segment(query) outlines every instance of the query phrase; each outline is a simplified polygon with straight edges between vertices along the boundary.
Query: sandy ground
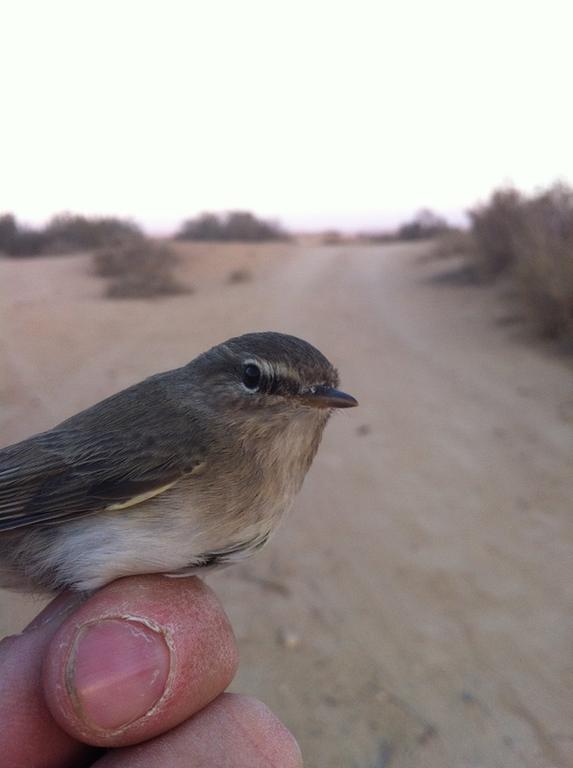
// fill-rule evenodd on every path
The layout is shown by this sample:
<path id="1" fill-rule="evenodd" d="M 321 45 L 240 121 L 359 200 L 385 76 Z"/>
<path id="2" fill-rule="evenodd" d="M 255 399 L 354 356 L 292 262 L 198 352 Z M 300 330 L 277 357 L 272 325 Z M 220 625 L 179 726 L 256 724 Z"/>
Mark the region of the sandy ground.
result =
<path id="1" fill-rule="evenodd" d="M 518 327 L 505 323 L 503 306 L 492 290 L 439 285 L 427 279 L 439 267 L 419 262 L 420 250 L 401 246 L 302 249 L 283 245 L 266 248 L 198 246 L 184 249 L 183 277 L 195 286 L 194 294 L 155 302 L 102 300 L 101 283 L 90 275 L 86 257 L 0 262 L 0 438 L 3 445 L 46 427 L 147 374 L 179 365 L 223 338 L 253 329 L 281 329 L 310 339 L 339 366 L 344 387 L 360 399 L 360 408 L 334 417 L 293 513 L 267 550 L 250 562 L 210 578 L 234 622 L 243 660 L 234 688 L 259 696 L 275 710 L 300 740 L 308 768 L 559 768 L 573 765 L 573 518 L 573 372 L 568 362 L 524 339 Z M 16 632 L 39 605 L 5 594 L 0 603 L 0 630 Z M 230 285 L 228 273 L 239 266 L 251 270 L 252 281 Z"/>

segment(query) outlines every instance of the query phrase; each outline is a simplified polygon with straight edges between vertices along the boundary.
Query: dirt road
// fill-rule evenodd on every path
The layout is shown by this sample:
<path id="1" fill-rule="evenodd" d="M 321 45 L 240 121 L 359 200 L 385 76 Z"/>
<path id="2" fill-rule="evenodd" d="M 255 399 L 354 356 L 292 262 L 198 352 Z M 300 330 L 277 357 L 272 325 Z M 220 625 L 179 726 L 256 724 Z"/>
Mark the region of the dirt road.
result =
<path id="1" fill-rule="evenodd" d="M 567 362 L 520 338 L 514 326 L 496 324 L 504 310 L 491 290 L 437 285 L 427 279 L 437 265 L 418 263 L 419 250 L 401 246 L 303 249 L 280 245 L 269 249 L 186 247 L 182 274 L 196 286 L 194 294 L 156 302 L 105 301 L 84 257 L 0 263 L 0 431 L 2 445 L 37 431 L 151 372 L 181 364 L 207 346 L 253 328 L 283 330 L 308 338 L 339 365 L 344 388 L 359 398 L 360 408 L 334 418 L 295 509 L 267 550 L 247 564 L 211 577 L 236 627 L 243 662 L 234 688 L 257 695 L 273 707 L 300 740 L 308 768 L 563 768 L 573 765 L 573 514 L 573 372 Z M 1 630 L 14 632 L 37 607 L 10 595 L 2 598 Z M 237 267 L 250 269 L 253 280 L 231 285 L 226 278 Z"/>

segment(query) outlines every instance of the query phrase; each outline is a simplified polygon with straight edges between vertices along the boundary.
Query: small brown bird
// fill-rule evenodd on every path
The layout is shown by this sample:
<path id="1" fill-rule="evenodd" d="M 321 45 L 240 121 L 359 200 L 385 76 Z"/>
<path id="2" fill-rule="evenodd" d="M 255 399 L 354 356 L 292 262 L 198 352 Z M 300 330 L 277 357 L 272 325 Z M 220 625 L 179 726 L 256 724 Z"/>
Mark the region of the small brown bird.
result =
<path id="1" fill-rule="evenodd" d="M 338 372 L 316 348 L 297 337 L 265 331 L 236 337 L 210 349 L 179 369 L 157 374 L 73 416 L 52 429 L 0 450 L 0 586 L 41 591 L 65 589 L 92 590 L 122 576 L 156 572 L 184 575 L 236 562 L 262 548 L 301 486 L 317 450 L 325 426 L 332 409 L 356 406 L 356 399 L 338 390 Z"/>

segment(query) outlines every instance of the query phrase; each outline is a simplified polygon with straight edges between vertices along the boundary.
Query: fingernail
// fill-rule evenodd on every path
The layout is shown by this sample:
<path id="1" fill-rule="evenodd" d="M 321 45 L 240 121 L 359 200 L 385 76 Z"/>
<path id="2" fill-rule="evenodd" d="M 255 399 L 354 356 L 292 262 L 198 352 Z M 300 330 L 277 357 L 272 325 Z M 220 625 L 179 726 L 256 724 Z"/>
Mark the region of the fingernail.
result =
<path id="1" fill-rule="evenodd" d="M 80 718 L 89 725 L 98 729 L 114 731 L 140 718 L 153 708 L 164 692 L 170 670 L 170 651 L 163 635 L 140 621 L 121 619 L 106 619 L 82 628 L 76 638 L 66 669 L 66 683 L 71 699 Z"/>

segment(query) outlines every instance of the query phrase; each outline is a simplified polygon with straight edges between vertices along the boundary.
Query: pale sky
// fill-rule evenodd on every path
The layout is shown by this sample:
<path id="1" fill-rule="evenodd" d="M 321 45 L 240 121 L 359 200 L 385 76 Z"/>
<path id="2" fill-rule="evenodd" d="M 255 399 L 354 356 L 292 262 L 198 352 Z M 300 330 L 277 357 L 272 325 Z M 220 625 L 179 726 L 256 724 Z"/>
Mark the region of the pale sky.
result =
<path id="1" fill-rule="evenodd" d="M 199 0 L 132 1 L 0 0 L 1 47 L 0 52 L 0 207 L 29 222 L 39 222 L 60 211 L 131 216 L 153 231 L 164 231 L 202 210 L 249 209 L 297 228 L 336 226 L 348 229 L 388 226 L 425 205 L 455 217 L 498 185 L 510 182 L 528 190 L 560 178 L 573 183 L 573 2 L 559 1 L 367 0 Z"/>

